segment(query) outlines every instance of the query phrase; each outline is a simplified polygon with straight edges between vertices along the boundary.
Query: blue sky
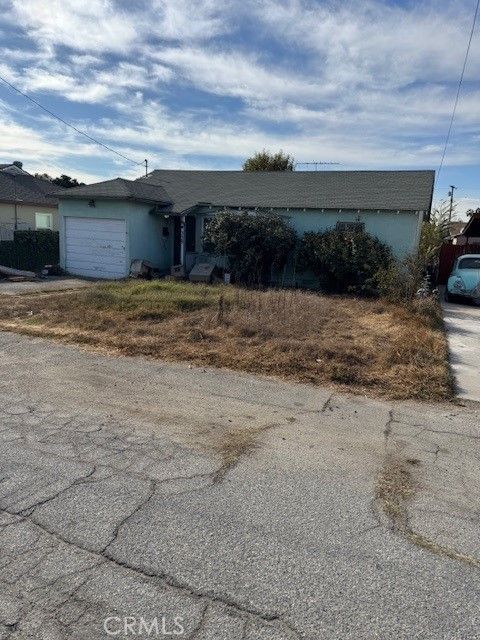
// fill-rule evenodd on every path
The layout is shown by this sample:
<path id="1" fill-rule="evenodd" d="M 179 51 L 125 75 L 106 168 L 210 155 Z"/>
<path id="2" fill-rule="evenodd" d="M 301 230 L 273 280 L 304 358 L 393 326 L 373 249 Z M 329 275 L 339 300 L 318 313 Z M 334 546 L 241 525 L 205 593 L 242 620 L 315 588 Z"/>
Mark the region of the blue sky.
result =
<path id="1" fill-rule="evenodd" d="M 300 161 L 338 161 L 341 169 L 412 168 L 438 168 L 472 20 L 475 0 L 412 1 L 216 0 L 0 0 L 1 75 L 73 124 L 138 162 L 148 157 L 150 168 L 240 168 L 243 160 L 257 150 L 282 148 Z M 138 177 L 143 167 L 123 160 L 90 143 L 0 84 L 0 161 L 21 159 L 29 172 L 67 173 L 89 182 L 117 176 Z M 480 205 L 480 25 L 477 26 L 446 163 L 437 182 L 436 200 L 445 197 L 450 184 L 458 185 L 458 212 Z"/>

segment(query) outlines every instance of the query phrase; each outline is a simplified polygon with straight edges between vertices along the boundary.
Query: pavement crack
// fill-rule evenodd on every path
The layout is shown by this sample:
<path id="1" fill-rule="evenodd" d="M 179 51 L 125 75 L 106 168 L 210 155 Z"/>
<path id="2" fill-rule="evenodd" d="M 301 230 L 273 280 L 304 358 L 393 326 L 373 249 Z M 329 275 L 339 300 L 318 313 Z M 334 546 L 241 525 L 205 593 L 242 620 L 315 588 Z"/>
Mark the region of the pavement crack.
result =
<path id="1" fill-rule="evenodd" d="M 388 419 L 385 425 L 384 430 L 385 445 L 385 450 L 389 449 L 388 448 L 389 441 L 392 431 L 393 424 L 395 421 L 393 413 L 393 409 L 390 409 L 388 413 Z"/>
<path id="2" fill-rule="evenodd" d="M 29 505 L 29 507 L 18 512 L 21 515 L 29 515 L 38 507 L 46 504 L 54 500 L 60 496 L 74 487 L 85 483 L 92 482 L 88 479 L 96 472 L 96 467 L 95 465 L 87 472 L 87 474 L 79 478 L 77 478 L 70 484 L 66 487 L 63 488 L 53 495 L 42 499 L 33 504 Z"/>
<path id="3" fill-rule="evenodd" d="M 320 411 L 320 413 L 324 413 L 328 410 L 327 409 L 333 410 L 333 408 L 331 406 L 331 402 L 334 396 L 334 393 L 331 393 L 326 400 L 323 405 Z"/>
<path id="4" fill-rule="evenodd" d="M 387 455 L 383 466 L 378 475 L 375 492 L 376 502 L 387 518 L 392 532 L 399 534 L 415 545 L 437 555 L 461 562 L 480 569 L 480 559 L 439 543 L 416 531 L 410 525 L 408 506 L 414 499 L 416 494 L 420 487 L 412 472 L 412 465 L 406 460 L 391 455 Z"/>
<path id="5" fill-rule="evenodd" d="M 110 540 L 104 547 L 101 552 L 102 555 L 106 553 L 108 549 L 116 540 L 121 530 L 135 514 L 148 504 L 154 495 L 157 487 L 157 483 L 151 479 L 149 489 L 147 495 L 144 500 L 139 503 L 132 511 L 132 512 L 120 521 L 116 526 Z"/>
<path id="6" fill-rule="evenodd" d="M 293 637 L 301 640 L 302 636 L 291 624 L 287 622 L 276 612 L 262 611 L 258 608 L 236 602 L 234 598 L 223 595 L 218 595 L 211 591 L 197 589 L 186 582 L 178 579 L 168 573 L 160 571 L 149 571 L 126 561 L 119 560 L 106 548 L 97 551 L 67 539 L 57 532 L 36 521 L 33 513 L 30 517 L 25 517 L 22 521 L 28 520 L 41 532 L 49 535 L 63 544 L 87 553 L 100 559 L 99 565 L 107 561 L 120 568 L 129 570 L 146 579 L 158 579 L 164 584 L 178 591 L 195 598 L 204 600 L 209 603 L 223 605 L 232 609 L 242 616 L 247 615 L 260 622 L 274 624 L 282 628 Z M 17 515 L 6 509 L 0 510 L 9 515 Z M 81 585 L 75 587 L 74 592 L 78 591 Z M 91 571 L 94 567 L 88 567 Z M 86 582 L 91 578 L 87 577 Z"/>

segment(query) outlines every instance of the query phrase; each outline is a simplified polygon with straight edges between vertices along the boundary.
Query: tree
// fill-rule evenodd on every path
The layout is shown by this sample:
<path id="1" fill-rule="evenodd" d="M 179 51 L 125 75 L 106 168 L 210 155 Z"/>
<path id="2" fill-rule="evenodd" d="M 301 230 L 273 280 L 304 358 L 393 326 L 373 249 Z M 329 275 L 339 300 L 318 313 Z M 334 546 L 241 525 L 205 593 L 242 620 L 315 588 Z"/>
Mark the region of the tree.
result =
<path id="1" fill-rule="evenodd" d="M 45 173 L 35 173 L 33 177 L 51 182 L 52 182 L 52 178 L 49 174 Z"/>
<path id="2" fill-rule="evenodd" d="M 434 272 L 438 266 L 438 261 L 441 247 L 450 237 L 450 225 L 449 214 L 450 204 L 446 201 L 441 201 L 432 211 L 428 221 L 423 222 L 421 232 L 418 255 L 418 259 L 422 268 L 431 272 Z"/>
<path id="3" fill-rule="evenodd" d="M 227 257 L 228 267 L 236 281 L 245 284 L 269 284 L 272 269 L 282 269 L 287 260 L 288 255 L 295 245 L 296 241 L 296 234 L 285 218 L 277 214 L 268 212 L 251 212 L 245 211 L 237 212 L 226 210 L 219 213 L 212 218 L 206 228 L 204 236 L 204 244 L 205 250 L 220 257 Z"/>
<path id="4" fill-rule="evenodd" d="M 53 178 L 47 173 L 36 173 L 33 175 L 37 178 L 49 181 L 53 184 L 59 186 L 66 188 L 69 188 L 86 185 L 84 184 L 86 183 L 80 182 L 76 179 L 64 174 L 59 177 Z"/>
<path id="5" fill-rule="evenodd" d="M 278 153 L 272 153 L 264 149 L 260 152 L 255 153 L 254 155 L 246 160 L 243 165 L 243 171 L 294 171 L 294 158 L 280 150 Z"/>
<path id="6" fill-rule="evenodd" d="M 86 183 L 80 182 L 75 178 L 72 178 L 65 174 L 60 175 L 62 176 L 52 179 L 52 183 L 65 188 L 69 188 L 86 185 L 84 184 Z"/>

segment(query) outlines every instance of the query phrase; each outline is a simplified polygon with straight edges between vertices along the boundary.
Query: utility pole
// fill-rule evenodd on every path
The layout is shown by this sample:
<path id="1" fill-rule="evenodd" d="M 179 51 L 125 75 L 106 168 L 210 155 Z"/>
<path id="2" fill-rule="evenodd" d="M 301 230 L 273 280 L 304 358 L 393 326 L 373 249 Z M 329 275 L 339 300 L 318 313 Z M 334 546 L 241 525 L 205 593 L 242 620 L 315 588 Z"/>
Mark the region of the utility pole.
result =
<path id="1" fill-rule="evenodd" d="M 148 160 L 146 159 L 144 160 L 145 168 L 145 177 L 149 176 L 148 175 Z"/>
<path id="2" fill-rule="evenodd" d="M 450 190 L 448 194 L 450 198 L 449 217 L 449 222 L 451 222 L 453 211 L 453 207 L 454 191 L 457 187 L 454 185 L 450 185 Z"/>

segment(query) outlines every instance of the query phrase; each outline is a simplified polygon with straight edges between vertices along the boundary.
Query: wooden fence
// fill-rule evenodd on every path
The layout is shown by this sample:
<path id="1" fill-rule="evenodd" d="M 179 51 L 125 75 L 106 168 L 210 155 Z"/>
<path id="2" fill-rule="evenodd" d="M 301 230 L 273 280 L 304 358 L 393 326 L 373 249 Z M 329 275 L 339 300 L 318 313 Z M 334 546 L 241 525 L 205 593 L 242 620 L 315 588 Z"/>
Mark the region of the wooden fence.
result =
<path id="1" fill-rule="evenodd" d="M 444 244 L 441 248 L 439 259 L 439 266 L 437 284 L 441 285 L 446 284 L 449 275 L 453 267 L 453 265 L 457 257 L 464 254 L 480 254 L 480 244 L 460 245 L 448 244 Z"/>

